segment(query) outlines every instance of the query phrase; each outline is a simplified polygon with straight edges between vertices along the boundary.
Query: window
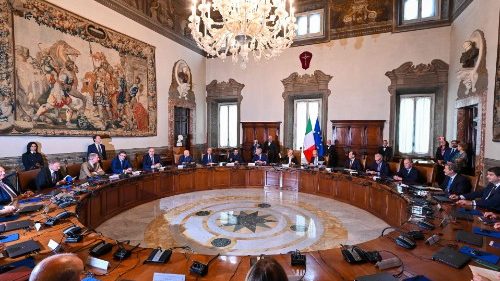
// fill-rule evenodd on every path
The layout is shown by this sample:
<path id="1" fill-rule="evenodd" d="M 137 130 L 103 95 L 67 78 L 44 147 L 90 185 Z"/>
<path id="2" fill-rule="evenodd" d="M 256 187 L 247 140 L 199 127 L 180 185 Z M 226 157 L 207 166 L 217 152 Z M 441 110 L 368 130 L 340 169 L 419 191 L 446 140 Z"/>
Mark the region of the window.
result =
<path id="1" fill-rule="evenodd" d="M 296 15 L 297 23 L 298 27 L 296 37 L 297 40 L 314 38 L 324 36 L 323 25 L 324 19 L 324 9 L 319 10 L 312 11 L 301 13 Z"/>
<path id="2" fill-rule="evenodd" d="M 422 21 L 439 19 L 440 13 L 440 0 L 402 0 L 403 5 L 402 9 L 403 13 L 402 17 L 403 19 L 403 23 L 409 23 Z"/>
<path id="3" fill-rule="evenodd" d="M 219 118 L 219 142 L 218 140 L 219 147 L 237 147 L 237 138 L 238 122 L 237 124 L 238 116 L 238 107 L 236 103 L 220 103 L 218 108 Z"/>
<path id="4" fill-rule="evenodd" d="M 317 118 L 321 116 L 321 99 L 298 99 L 294 101 L 294 126 L 293 149 L 299 150 L 303 145 L 304 139 L 308 118 L 309 117 L 314 129 L 315 123 Z M 321 129 L 324 130 L 324 128 Z"/>
<path id="5" fill-rule="evenodd" d="M 434 98 L 434 94 L 429 94 L 425 95 L 404 95 L 400 96 L 397 134 L 398 138 L 398 151 L 403 154 L 420 155 L 427 155 L 431 154 L 432 138 L 433 140 L 432 130 Z"/>

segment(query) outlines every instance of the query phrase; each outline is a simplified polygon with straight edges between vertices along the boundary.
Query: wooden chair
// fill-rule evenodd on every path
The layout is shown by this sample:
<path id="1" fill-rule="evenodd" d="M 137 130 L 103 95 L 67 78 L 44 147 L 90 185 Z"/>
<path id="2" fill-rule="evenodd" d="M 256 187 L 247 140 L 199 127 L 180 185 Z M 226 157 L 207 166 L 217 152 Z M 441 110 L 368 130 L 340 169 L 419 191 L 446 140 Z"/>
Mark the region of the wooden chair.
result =
<path id="1" fill-rule="evenodd" d="M 179 162 L 180 157 L 184 154 L 175 154 L 173 155 L 174 159 L 174 164 L 178 164 Z"/>
<path id="2" fill-rule="evenodd" d="M 112 160 L 102 160 L 101 163 L 101 167 L 104 171 L 106 173 L 110 173 L 111 171 L 111 164 Z"/>
<path id="3" fill-rule="evenodd" d="M 73 164 L 68 165 L 65 167 L 65 171 L 66 175 L 69 175 L 74 178 L 78 177 L 80 173 L 81 165 L 80 163 L 75 163 Z"/>
<path id="4" fill-rule="evenodd" d="M 421 179 L 423 179 L 425 184 L 432 186 L 434 182 L 435 178 L 435 172 L 436 168 L 435 165 L 413 165 L 413 168 L 417 169 L 420 175 Z"/>
<path id="5" fill-rule="evenodd" d="M 481 175 L 481 172 L 479 172 L 474 176 L 466 175 L 462 175 L 464 176 L 470 181 L 471 185 L 471 192 L 474 192 L 478 188 Z"/>
<path id="6" fill-rule="evenodd" d="M 135 166 L 134 168 L 138 170 L 142 170 L 143 167 L 142 166 L 144 154 L 140 153 L 137 153 L 135 157 L 135 162 L 134 160 Z"/>
<path id="7" fill-rule="evenodd" d="M 389 161 L 391 162 L 387 162 L 389 167 L 390 172 L 392 175 L 396 174 L 399 170 L 401 166 L 401 161 L 399 162 L 395 162 Z"/>
<path id="8" fill-rule="evenodd" d="M 298 165 L 301 165 L 301 150 L 295 150 L 294 149 L 293 154 L 297 161 Z"/>
<path id="9" fill-rule="evenodd" d="M 37 169 L 26 171 L 22 171 L 17 173 L 18 183 L 19 181 L 19 187 L 22 193 L 28 190 L 37 190 L 36 185 L 36 178 L 41 169 L 39 168 Z"/>
<path id="10" fill-rule="evenodd" d="M 361 162 L 362 168 L 363 170 L 366 169 L 367 158 L 365 154 L 363 157 L 362 155 L 362 158 L 360 162 Z"/>

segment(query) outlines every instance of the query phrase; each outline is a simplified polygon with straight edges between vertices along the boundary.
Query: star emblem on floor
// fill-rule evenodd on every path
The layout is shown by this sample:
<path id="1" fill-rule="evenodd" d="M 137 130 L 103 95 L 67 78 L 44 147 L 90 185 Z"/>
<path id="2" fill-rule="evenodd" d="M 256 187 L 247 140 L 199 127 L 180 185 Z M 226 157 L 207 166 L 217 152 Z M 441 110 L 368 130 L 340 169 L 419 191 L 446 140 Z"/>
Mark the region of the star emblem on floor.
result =
<path id="1" fill-rule="evenodd" d="M 259 215 L 259 211 L 249 212 L 245 211 L 241 211 L 237 214 L 233 214 L 229 213 L 227 222 L 222 224 L 221 226 L 226 227 L 235 227 L 230 231 L 237 232 L 241 230 L 247 229 L 254 233 L 255 233 L 258 227 L 270 229 L 272 226 L 268 225 L 268 223 L 275 223 L 277 222 L 271 214 L 265 214 Z"/>

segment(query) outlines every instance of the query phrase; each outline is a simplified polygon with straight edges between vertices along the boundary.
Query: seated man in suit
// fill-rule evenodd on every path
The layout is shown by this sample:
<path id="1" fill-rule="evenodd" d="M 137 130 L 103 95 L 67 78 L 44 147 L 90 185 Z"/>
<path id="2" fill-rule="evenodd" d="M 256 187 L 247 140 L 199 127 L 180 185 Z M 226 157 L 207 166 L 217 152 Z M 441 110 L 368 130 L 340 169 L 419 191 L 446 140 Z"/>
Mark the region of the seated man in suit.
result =
<path id="1" fill-rule="evenodd" d="M 215 156 L 212 152 L 212 148 L 210 147 L 209 147 L 206 152 L 207 153 L 203 155 L 202 160 L 202 164 L 205 165 L 212 165 L 217 163 L 218 162 Z"/>
<path id="2" fill-rule="evenodd" d="M 328 167 L 332 167 L 330 168 L 337 167 L 338 165 L 338 156 L 335 145 L 332 144 L 331 140 L 327 140 L 326 152 L 328 156 Z"/>
<path id="3" fill-rule="evenodd" d="M 379 153 L 378 153 L 374 155 L 375 162 L 371 163 L 367 168 L 366 173 L 369 174 L 381 177 L 382 178 L 388 177 L 390 174 L 388 163 L 383 160 L 383 155 Z"/>
<path id="4" fill-rule="evenodd" d="M 66 182 L 60 170 L 61 166 L 59 160 L 50 160 L 48 166 L 42 168 L 39 172 L 36 178 L 36 186 L 38 191 L 39 191 L 45 188 L 50 188 L 61 185 L 66 184 Z"/>
<path id="5" fill-rule="evenodd" d="M 486 177 L 489 183 L 484 189 L 466 194 L 462 195 L 450 195 L 449 199 L 461 199 L 455 203 L 461 206 L 470 206 L 484 208 L 494 211 L 500 211 L 500 167 L 493 167 L 488 169 Z"/>
<path id="6" fill-rule="evenodd" d="M 317 150 L 313 150 L 312 152 L 312 156 L 311 160 L 309 164 L 311 166 L 319 166 L 319 161 L 324 161 L 324 160 L 323 156 L 318 156 L 318 154 Z"/>
<path id="7" fill-rule="evenodd" d="M 457 173 L 459 168 L 453 163 L 449 163 L 444 165 L 444 173 L 446 177 L 441 186 L 446 193 L 449 194 L 461 195 L 469 193 L 471 190 L 471 184 L 467 178 Z"/>
<path id="8" fill-rule="evenodd" d="M 262 154 L 262 150 L 261 148 L 257 148 L 256 151 L 256 153 L 253 158 L 252 161 L 253 162 L 257 165 L 266 165 L 268 160 L 266 155 Z"/>
<path id="9" fill-rule="evenodd" d="M 194 162 L 192 157 L 190 155 L 190 151 L 188 150 L 184 150 L 183 153 L 184 154 L 180 156 L 178 164 L 181 165 L 188 163 L 187 164 Z"/>
<path id="10" fill-rule="evenodd" d="M 229 162 L 232 163 L 232 162 L 237 163 L 244 163 L 244 162 L 238 149 L 234 149 L 232 153 L 229 156 Z"/>
<path id="11" fill-rule="evenodd" d="M 359 171 L 363 170 L 363 168 L 360 161 L 356 158 L 356 154 L 354 151 L 350 151 L 348 154 L 348 158 L 345 162 L 345 167 L 348 169 Z"/>
<path id="12" fill-rule="evenodd" d="M 125 151 L 120 151 L 117 156 L 113 158 L 111 165 L 112 173 L 115 174 L 125 174 L 132 173 L 132 167 L 128 159 Z"/>
<path id="13" fill-rule="evenodd" d="M 28 191 L 23 194 L 18 196 L 14 188 L 10 185 L 6 179 L 6 175 L 5 170 L 1 165 L 0 168 L 0 215 L 9 215 L 16 211 L 16 207 L 14 203 L 15 203 L 17 199 L 22 199 L 30 197 L 34 194 L 32 193 L 34 192 Z"/>
<path id="14" fill-rule="evenodd" d="M 383 145 L 378 149 L 378 153 L 381 154 L 384 161 L 390 161 L 392 158 L 393 153 L 392 151 L 392 147 L 388 146 L 388 142 L 387 140 L 383 140 Z"/>
<path id="15" fill-rule="evenodd" d="M 81 165 L 79 178 L 80 180 L 84 180 L 90 177 L 92 177 L 105 174 L 104 170 L 101 167 L 99 163 L 99 158 L 98 154 L 94 153 L 90 153 L 88 157 L 88 161 L 84 163 Z"/>
<path id="16" fill-rule="evenodd" d="M 289 149 L 291 148 L 287 149 L 287 156 L 281 159 L 283 164 L 294 165 L 298 165 L 298 162 L 296 158 L 293 154 L 293 149 Z"/>
<path id="17" fill-rule="evenodd" d="M 422 181 L 420 181 L 420 176 L 418 170 L 413 168 L 413 164 L 411 159 L 409 158 L 405 158 L 403 163 L 404 167 L 399 170 L 397 174 L 392 178 L 397 181 L 401 181 L 405 184 L 418 184 Z"/>
<path id="18" fill-rule="evenodd" d="M 151 148 L 148 149 L 148 153 L 144 155 L 143 160 L 143 170 L 146 171 L 152 171 L 161 167 L 161 160 L 160 155 L 156 154 L 155 153 L 155 149 L 151 147 Z"/>
<path id="19" fill-rule="evenodd" d="M 88 157 L 90 153 L 95 153 L 99 155 L 100 159 L 105 160 L 107 160 L 107 157 L 105 147 L 101 142 L 102 142 L 101 137 L 98 135 L 94 135 L 93 138 L 94 144 L 92 144 L 88 146 L 87 157 Z"/>

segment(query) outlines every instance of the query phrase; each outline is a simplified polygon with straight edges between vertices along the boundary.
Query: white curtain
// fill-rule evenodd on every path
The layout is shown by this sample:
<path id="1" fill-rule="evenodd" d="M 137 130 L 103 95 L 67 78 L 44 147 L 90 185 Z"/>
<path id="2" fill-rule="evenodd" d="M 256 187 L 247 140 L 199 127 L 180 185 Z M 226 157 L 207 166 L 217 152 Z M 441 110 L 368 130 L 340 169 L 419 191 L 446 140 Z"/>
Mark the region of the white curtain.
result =
<path id="1" fill-rule="evenodd" d="M 237 131 L 238 127 L 237 120 L 237 104 L 224 104 L 219 106 L 219 147 L 237 147 Z"/>
<path id="2" fill-rule="evenodd" d="M 431 97 L 416 97 L 415 112 L 415 145 L 414 152 L 418 154 L 425 154 L 429 152 L 430 141 L 431 117 L 430 107 L 431 107 Z"/>
<path id="3" fill-rule="evenodd" d="M 224 105 L 220 105 L 219 108 L 219 147 L 227 147 L 228 145 L 228 135 L 229 131 L 228 124 L 228 106 Z"/>
<path id="4" fill-rule="evenodd" d="M 414 138 L 413 140 L 414 116 L 414 98 L 401 98 L 400 102 L 399 121 L 399 129 L 398 140 L 399 151 L 402 153 L 411 153 L 413 150 L 413 144 Z"/>

